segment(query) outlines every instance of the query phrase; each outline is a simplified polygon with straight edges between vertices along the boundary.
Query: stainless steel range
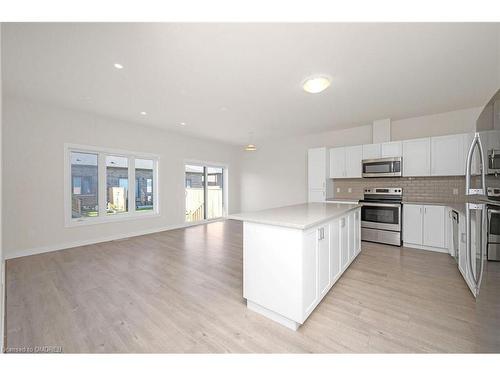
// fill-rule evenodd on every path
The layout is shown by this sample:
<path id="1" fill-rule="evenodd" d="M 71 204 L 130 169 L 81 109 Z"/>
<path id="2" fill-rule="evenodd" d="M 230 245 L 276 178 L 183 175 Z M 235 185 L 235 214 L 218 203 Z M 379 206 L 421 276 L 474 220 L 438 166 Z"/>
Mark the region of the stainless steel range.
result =
<path id="1" fill-rule="evenodd" d="M 361 212 L 361 240 L 366 241 L 375 242 L 399 246 L 403 245 L 401 232 L 402 224 L 402 188 L 368 188 L 364 190 L 364 199 L 360 201 L 362 203 Z"/>

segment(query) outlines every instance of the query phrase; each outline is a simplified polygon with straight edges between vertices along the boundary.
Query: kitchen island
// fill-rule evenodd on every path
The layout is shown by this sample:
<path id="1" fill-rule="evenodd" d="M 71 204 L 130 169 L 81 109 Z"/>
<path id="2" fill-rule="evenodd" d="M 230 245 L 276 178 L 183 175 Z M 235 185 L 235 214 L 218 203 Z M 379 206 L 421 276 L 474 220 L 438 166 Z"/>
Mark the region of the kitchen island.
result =
<path id="1" fill-rule="evenodd" d="M 294 330 L 302 324 L 360 252 L 360 205 L 334 202 L 307 203 L 276 208 L 253 212 L 230 215 L 230 219 L 243 221 L 243 295 L 246 300 L 248 308 Z"/>

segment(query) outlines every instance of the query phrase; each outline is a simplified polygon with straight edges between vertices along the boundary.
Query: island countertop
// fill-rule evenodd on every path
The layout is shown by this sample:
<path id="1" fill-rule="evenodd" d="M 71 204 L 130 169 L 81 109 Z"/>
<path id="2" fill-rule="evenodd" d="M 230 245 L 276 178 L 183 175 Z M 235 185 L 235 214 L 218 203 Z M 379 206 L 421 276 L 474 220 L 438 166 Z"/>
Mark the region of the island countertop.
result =
<path id="1" fill-rule="evenodd" d="M 286 227 L 304 230 L 315 226 L 327 221 L 343 216 L 348 212 L 362 206 L 359 204 L 353 204 L 329 202 L 316 202 L 312 203 L 306 203 L 287 206 L 251 212 L 245 212 L 227 216 L 230 219 L 270 225 Z"/>

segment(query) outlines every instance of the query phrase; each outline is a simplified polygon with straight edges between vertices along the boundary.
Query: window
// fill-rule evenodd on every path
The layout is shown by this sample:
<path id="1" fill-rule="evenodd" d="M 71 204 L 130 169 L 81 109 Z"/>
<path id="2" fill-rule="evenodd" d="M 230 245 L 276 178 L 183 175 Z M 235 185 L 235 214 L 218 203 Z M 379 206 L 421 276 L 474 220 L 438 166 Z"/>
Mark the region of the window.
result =
<path id="1" fill-rule="evenodd" d="M 107 214 L 113 214 L 128 212 L 128 158 L 119 156 L 106 156 L 106 176 L 107 198 Z"/>
<path id="2" fill-rule="evenodd" d="M 185 169 L 185 218 L 187 222 L 193 222 L 203 220 L 218 218 L 224 216 L 224 186 L 223 182 L 224 168 L 220 167 L 186 164 Z"/>
<path id="3" fill-rule="evenodd" d="M 93 217 L 98 215 L 98 196 L 97 192 L 98 188 L 98 155 L 94 153 L 71 152 L 70 158 L 71 162 L 71 175 L 72 185 L 71 208 L 71 218 Z"/>
<path id="4" fill-rule="evenodd" d="M 153 210 L 154 202 L 153 182 L 154 176 L 154 164 L 153 160 L 141 159 L 135 159 L 136 190 L 136 203 L 135 203 L 137 211 L 149 211 Z"/>
<path id="5" fill-rule="evenodd" d="M 92 147 L 86 147 L 65 145 L 69 161 L 65 170 L 68 191 L 66 197 L 68 203 L 65 216 L 67 225 L 113 220 L 128 217 L 139 217 L 146 214 L 158 214 L 157 195 L 158 158 L 154 156 L 129 154 L 121 151 L 99 150 Z"/>

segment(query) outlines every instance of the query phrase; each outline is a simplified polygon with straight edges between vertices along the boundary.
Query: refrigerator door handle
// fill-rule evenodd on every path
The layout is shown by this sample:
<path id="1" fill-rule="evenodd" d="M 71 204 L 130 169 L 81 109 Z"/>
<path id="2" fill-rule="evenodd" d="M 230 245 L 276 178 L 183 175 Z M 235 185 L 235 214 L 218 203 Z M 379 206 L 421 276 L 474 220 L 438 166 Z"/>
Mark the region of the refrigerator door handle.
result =
<path id="1" fill-rule="evenodd" d="M 482 279 L 484 267 L 484 255 L 487 236 L 483 236 L 483 230 L 486 226 L 485 219 L 487 214 L 485 214 L 486 209 L 484 204 L 476 204 L 468 203 L 466 209 L 466 265 L 468 273 L 470 276 L 470 281 L 473 287 L 473 294 L 476 299 L 478 296 Z M 472 245 L 471 214 L 471 210 L 477 210 L 481 211 L 481 219 L 480 232 L 475 234 L 479 237 L 479 260 L 480 264 L 479 273 L 475 276 L 472 263 Z"/>
<path id="2" fill-rule="evenodd" d="M 485 194 L 486 189 L 485 176 L 485 168 L 484 160 L 483 149 L 480 138 L 479 133 L 476 132 L 469 148 L 466 161 L 466 170 L 465 174 L 466 182 L 466 195 L 481 195 Z M 477 145 L 480 157 L 481 181 L 481 189 L 470 189 L 472 175 L 471 174 L 471 169 L 473 153 Z"/>

